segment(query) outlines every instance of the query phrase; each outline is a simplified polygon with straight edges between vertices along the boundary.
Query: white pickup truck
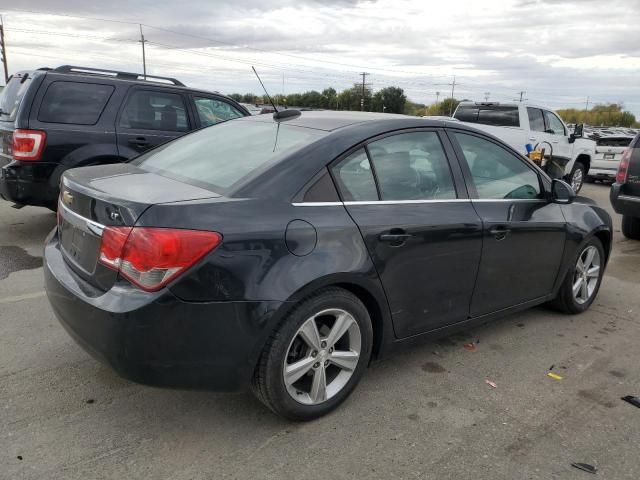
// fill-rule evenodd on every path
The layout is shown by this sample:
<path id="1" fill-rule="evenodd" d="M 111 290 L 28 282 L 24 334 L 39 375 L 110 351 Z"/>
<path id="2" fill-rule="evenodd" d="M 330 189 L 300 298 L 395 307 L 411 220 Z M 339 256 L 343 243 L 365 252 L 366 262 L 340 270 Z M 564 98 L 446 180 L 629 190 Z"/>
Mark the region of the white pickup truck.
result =
<path id="1" fill-rule="evenodd" d="M 572 186 L 576 194 L 581 188 L 586 178 L 595 155 L 596 142 L 582 137 L 582 125 L 576 126 L 574 133 L 570 133 L 567 127 L 560 117 L 550 109 L 526 103 L 461 102 L 454 113 L 454 118 L 461 122 L 470 124 L 499 138 L 524 155 L 528 154 L 527 147 L 545 149 L 545 156 L 550 160 L 547 172 L 554 177 L 564 177 Z"/>

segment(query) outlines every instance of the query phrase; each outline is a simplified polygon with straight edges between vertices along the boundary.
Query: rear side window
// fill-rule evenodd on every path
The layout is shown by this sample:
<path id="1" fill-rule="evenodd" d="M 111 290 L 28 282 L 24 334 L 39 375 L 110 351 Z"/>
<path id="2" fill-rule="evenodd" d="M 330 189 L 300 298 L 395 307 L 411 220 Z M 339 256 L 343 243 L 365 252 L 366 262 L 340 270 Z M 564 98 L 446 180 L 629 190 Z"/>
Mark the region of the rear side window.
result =
<path id="1" fill-rule="evenodd" d="M 260 168 L 272 163 L 326 135 L 324 131 L 281 124 L 274 122 L 240 121 L 222 123 L 187 135 L 155 149 L 137 158 L 132 163 L 143 169 L 187 183 L 210 189 L 218 193 L 225 193 L 229 187 Z"/>
<path id="2" fill-rule="evenodd" d="M 387 137 L 369 144 L 368 148 L 379 185 L 382 200 L 417 200 L 450 199 L 457 198 L 448 161 L 437 133 L 433 132 L 412 132 Z"/>
<path id="3" fill-rule="evenodd" d="M 194 97 L 194 101 L 201 126 L 205 127 L 211 125 L 239 117 L 244 116 L 241 112 L 229 104 L 223 101 L 211 98 L 201 97 Z"/>
<path id="4" fill-rule="evenodd" d="M 0 120 L 5 121 L 14 121 L 23 97 L 27 90 L 31 82 L 31 77 L 27 74 L 13 75 L 7 84 L 0 94 Z"/>
<path id="5" fill-rule="evenodd" d="M 378 196 L 375 181 L 369 160 L 365 150 L 361 148 L 332 167 L 332 172 L 337 184 L 342 197 L 343 201 L 378 201 Z"/>
<path id="6" fill-rule="evenodd" d="M 43 99 L 38 116 L 39 121 L 47 123 L 54 123 L 88 125 L 93 125 L 97 123 L 108 101 L 114 90 L 113 86 L 100 84 L 57 81 L 50 84 Z"/>
<path id="7" fill-rule="evenodd" d="M 527 112 L 530 126 L 530 130 L 535 131 L 541 132 L 545 132 L 545 123 L 542 111 L 541 109 L 528 107 Z"/>
<path id="8" fill-rule="evenodd" d="M 514 106 L 486 105 L 459 105 L 453 117 L 464 122 L 497 126 L 520 127 L 518 107 Z"/>
<path id="9" fill-rule="evenodd" d="M 142 90 L 136 90 L 127 100 L 119 122 L 120 127 L 131 129 L 154 130 L 177 132 L 184 132 L 190 130 L 184 102 L 181 95 L 173 93 Z"/>

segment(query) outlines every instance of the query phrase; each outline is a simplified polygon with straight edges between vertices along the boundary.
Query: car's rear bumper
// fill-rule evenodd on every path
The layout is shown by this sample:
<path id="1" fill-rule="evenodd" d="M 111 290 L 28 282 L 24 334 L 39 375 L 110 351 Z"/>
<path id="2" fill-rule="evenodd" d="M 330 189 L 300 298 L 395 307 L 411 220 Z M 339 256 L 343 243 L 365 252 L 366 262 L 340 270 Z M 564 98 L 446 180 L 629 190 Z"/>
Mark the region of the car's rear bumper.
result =
<path id="1" fill-rule="evenodd" d="M 46 291 L 54 312 L 63 326 L 82 347 L 96 358 L 112 367 L 118 374 L 135 382 L 157 386 L 225 391 L 240 390 L 249 385 L 256 362 L 271 325 L 270 318 L 279 305 L 272 302 L 218 302 L 206 303 L 184 302 L 166 290 L 154 293 L 143 292 L 127 284 L 118 284 L 106 292 L 99 291 L 79 278 L 69 267 L 62 256 L 54 229 L 47 241 L 44 254 L 44 268 Z"/>
<path id="2" fill-rule="evenodd" d="M 0 195 L 3 199 L 22 205 L 44 206 L 54 208 L 59 194 L 55 173 L 59 165 L 55 163 L 27 162 L 19 162 L 13 161 L 0 168 Z"/>
<path id="3" fill-rule="evenodd" d="M 628 195 L 622 192 L 622 185 L 615 183 L 611 186 L 610 197 L 610 201 L 616 213 L 634 217 L 640 217 L 640 196 L 636 196 Z"/>

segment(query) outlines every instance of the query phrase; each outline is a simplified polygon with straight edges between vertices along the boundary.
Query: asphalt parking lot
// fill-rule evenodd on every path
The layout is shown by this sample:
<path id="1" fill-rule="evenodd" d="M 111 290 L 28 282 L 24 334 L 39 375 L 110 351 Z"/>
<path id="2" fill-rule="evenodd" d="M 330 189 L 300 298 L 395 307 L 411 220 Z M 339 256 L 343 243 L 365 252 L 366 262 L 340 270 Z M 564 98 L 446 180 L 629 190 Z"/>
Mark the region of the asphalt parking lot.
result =
<path id="1" fill-rule="evenodd" d="M 226 394 L 161 390 L 126 382 L 91 358 L 72 341 L 54 317 L 43 291 L 41 244 L 55 222 L 55 214 L 39 208 L 12 209 L 7 202 L 0 202 L 0 479 L 168 478 L 173 479 L 263 478 L 276 479 L 354 478 L 453 479 L 589 479 L 589 474 L 571 467 L 572 461 L 596 465 L 599 477 L 609 479 L 640 479 L 640 410 L 620 400 L 621 396 L 640 393 L 640 242 L 623 239 L 619 231 L 621 217 L 615 216 L 615 245 L 602 289 L 591 310 L 580 316 L 567 316 L 539 308 L 435 342 L 425 344 L 373 365 L 350 399 L 332 415 L 307 424 L 290 423 L 274 416 L 248 393 Z M 607 185 L 586 185 L 582 192 L 610 210 Z M 546 376 L 551 366 L 561 381 Z M 472 352 L 462 346 L 479 341 Z"/>

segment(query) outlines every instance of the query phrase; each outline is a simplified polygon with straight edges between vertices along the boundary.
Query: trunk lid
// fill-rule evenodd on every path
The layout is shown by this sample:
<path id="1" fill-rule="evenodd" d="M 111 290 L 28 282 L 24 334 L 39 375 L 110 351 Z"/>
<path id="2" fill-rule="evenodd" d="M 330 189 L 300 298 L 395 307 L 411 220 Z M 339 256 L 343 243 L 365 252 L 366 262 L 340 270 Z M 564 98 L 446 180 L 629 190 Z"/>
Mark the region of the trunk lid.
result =
<path id="1" fill-rule="evenodd" d="M 118 273 L 98 262 L 102 234 L 105 227 L 114 226 L 134 226 L 137 220 L 146 209 L 155 204 L 168 203 L 219 197 L 216 193 L 153 173 L 142 170 L 130 164 L 113 164 L 67 170 L 63 176 L 61 182 L 61 193 L 58 205 L 58 232 L 61 250 L 66 261 L 79 276 L 92 285 L 106 291 L 114 284 Z"/>

